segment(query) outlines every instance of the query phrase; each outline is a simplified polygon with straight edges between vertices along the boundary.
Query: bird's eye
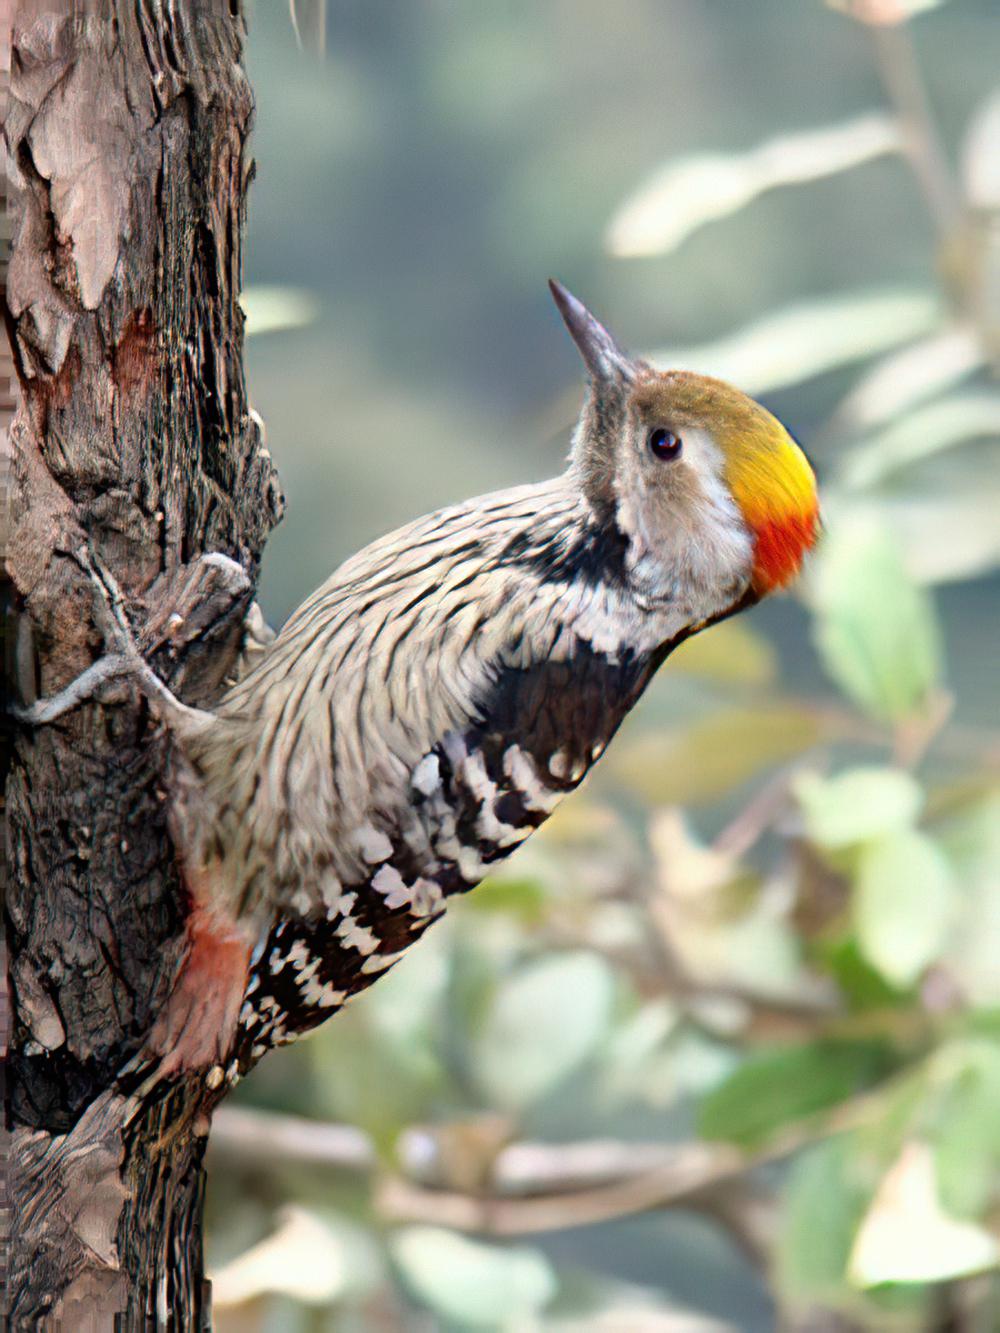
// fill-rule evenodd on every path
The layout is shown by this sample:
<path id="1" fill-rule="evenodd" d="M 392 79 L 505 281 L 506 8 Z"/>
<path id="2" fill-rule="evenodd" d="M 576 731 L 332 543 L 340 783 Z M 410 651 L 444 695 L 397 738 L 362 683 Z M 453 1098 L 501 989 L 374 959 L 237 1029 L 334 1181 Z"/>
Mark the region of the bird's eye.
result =
<path id="1" fill-rule="evenodd" d="M 665 461 L 676 460 L 682 453 L 682 439 L 666 428 L 657 428 L 650 432 L 648 439 L 648 446 L 651 452 L 657 459 Z"/>

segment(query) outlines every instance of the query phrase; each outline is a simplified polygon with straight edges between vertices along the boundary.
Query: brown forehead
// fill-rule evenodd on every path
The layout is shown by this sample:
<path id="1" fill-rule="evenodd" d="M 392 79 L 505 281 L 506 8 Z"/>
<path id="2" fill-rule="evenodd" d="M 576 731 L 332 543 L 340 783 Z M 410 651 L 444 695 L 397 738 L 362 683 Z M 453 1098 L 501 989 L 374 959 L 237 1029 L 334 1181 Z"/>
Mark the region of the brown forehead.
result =
<path id="1" fill-rule="evenodd" d="M 741 431 L 757 429 L 767 420 L 767 412 L 752 399 L 726 382 L 691 372 L 672 371 L 663 373 L 654 372 L 637 383 L 631 397 L 632 404 L 645 419 L 662 419 L 664 424 L 679 423 L 711 426 L 721 423 Z"/>

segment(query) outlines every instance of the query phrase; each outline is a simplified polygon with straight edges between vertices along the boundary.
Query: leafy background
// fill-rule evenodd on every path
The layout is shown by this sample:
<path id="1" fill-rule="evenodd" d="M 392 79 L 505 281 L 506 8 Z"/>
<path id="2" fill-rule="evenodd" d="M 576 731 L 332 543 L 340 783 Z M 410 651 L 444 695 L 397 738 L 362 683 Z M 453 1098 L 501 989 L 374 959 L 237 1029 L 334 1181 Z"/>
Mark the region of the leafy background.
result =
<path id="1" fill-rule="evenodd" d="M 1000 1326 L 1000 725 L 997 715 L 1000 411 L 1000 101 L 994 0 L 754 0 L 545 0 L 458 6 L 439 0 L 329 0 L 326 56 L 299 50 L 284 6 L 256 3 L 248 47 L 259 107 L 247 271 L 250 382 L 291 502 L 265 567 L 264 608 L 276 623 L 358 544 L 435 504 L 557 470 L 580 395 L 579 365 L 543 289 L 549 272 L 564 278 L 637 352 L 730 377 L 765 400 L 805 443 L 823 479 L 826 538 L 798 591 L 684 645 L 584 788 L 497 878 L 458 904 L 387 978 L 308 1041 L 268 1058 L 217 1117 L 208 1212 L 218 1328 L 237 1331 L 535 1329 L 719 1333 L 723 1330 L 989 1330 Z"/>

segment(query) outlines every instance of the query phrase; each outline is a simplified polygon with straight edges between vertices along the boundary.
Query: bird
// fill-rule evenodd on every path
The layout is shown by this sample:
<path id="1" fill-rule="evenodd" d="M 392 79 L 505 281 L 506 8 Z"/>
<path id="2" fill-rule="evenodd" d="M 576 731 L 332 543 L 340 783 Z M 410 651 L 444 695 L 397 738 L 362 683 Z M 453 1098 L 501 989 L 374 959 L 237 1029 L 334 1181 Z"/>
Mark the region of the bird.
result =
<path id="1" fill-rule="evenodd" d="M 187 942 L 177 981 L 148 1043 L 164 1074 L 200 1070 L 211 1083 L 238 1079 L 264 1052 L 312 1029 L 387 970 L 443 911 L 450 896 L 472 889 L 522 844 L 584 779 L 669 653 L 688 637 L 787 586 L 799 572 L 820 530 L 818 488 L 808 457 L 786 427 L 763 406 L 727 382 L 684 370 L 660 370 L 625 352 L 605 326 L 559 282 L 550 280 L 551 295 L 585 365 L 587 388 L 564 471 L 553 479 L 487 494 L 438 510 L 378 539 L 348 560 L 294 612 L 257 663 L 207 711 L 165 704 L 168 691 L 143 668 L 137 675 L 175 734 L 170 821 L 188 895 Z"/>

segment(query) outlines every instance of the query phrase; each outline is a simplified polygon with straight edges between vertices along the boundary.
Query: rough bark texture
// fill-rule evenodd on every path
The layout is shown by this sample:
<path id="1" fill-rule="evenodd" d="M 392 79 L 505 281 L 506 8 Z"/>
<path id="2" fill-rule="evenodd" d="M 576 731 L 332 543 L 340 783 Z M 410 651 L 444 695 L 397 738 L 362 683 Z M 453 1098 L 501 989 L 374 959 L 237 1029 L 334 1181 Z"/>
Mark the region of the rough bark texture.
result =
<path id="1" fill-rule="evenodd" d="M 244 25 L 239 0 L 104 0 L 86 10 L 21 4 L 14 19 L 6 138 L 19 190 L 5 311 L 23 398 L 11 435 L 15 487 L 8 563 L 22 605 L 15 656 L 21 694 L 52 694 L 104 649 L 100 603 L 82 566 L 90 558 L 108 570 L 122 590 L 124 607 L 159 673 L 189 702 L 208 699 L 233 664 L 260 551 L 282 508 L 275 476 L 247 403 L 242 367 L 241 230 L 250 163 L 246 148 L 253 103 L 241 62 Z M 127 684 L 49 725 L 18 736 L 6 791 L 11 880 L 6 905 L 13 1021 L 8 1110 L 14 1165 L 11 1203 L 16 1221 L 9 1271 L 9 1326 L 95 1327 L 202 1326 L 208 1317 L 201 1273 L 202 1158 L 209 1111 L 204 1085 L 173 1083 L 137 1105 L 117 1075 L 143 1041 L 173 979 L 186 907 L 165 825 L 162 738 L 145 705 Z M 204 552 L 222 552 L 239 562 L 250 578 L 235 588 L 197 560 Z"/>

